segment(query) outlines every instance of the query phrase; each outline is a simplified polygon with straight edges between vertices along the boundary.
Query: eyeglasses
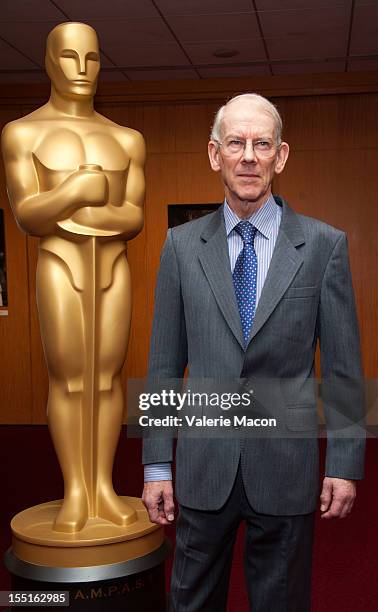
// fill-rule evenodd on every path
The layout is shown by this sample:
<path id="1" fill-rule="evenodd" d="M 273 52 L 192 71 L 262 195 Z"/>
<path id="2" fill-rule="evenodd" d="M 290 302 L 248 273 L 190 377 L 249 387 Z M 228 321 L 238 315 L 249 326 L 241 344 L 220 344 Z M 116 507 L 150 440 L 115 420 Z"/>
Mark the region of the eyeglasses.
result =
<path id="1" fill-rule="evenodd" d="M 259 157 L 264 157 L 266 158 L 272 156 L 276 148 L 280 146 L 280 143 L 276 144 L 269 140 L 262 139 L 253 141 L 250 139 L 228 138 L 223 142 L 215 140 L 222 149 L 225 155 L 230 157 L 239 155 L 245 151 L 249 143 L 250 144 L 255 154 Z"/>

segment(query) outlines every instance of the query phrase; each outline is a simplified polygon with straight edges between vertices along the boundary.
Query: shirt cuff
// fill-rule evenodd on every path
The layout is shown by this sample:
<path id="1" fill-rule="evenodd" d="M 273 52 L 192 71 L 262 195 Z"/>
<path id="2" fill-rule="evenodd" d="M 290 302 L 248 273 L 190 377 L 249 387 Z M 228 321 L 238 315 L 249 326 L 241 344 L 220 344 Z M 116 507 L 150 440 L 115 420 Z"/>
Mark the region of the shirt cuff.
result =
<path id="1" fill-rule="evenodd" d="M 171 463 L 169 462 L 160 463 L 148 464 L 144 466 L 144 482 L 166 480 L 172 480 L 172 476 Z"/>

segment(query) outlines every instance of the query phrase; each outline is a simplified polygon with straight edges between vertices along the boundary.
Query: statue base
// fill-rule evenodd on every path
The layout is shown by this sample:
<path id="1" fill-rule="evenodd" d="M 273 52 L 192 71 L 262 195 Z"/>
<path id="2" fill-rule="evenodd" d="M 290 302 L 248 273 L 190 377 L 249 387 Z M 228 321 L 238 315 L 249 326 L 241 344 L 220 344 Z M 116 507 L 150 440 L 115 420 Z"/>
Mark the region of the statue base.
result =
<path id="1" fill-rule="evenodd" d="M 12 577 L 11 585 L 12 591 L 65 591 L 69 592 L 69 609 L 82 610 L 94 610 L 160 612 L 166 611 L 164 562 L 170 551 L 170 545 L 164 537 L 164 529 L 151 523 L 142 502 L 139 498 L 128 497 L 124 500 L 136 510 L 138 520 L 124 528 L 98 518 L 89 519 L 82 531 L 72 534 L 56 532 L 52 528 L 62 500 L 45 503 L 28 509 L 15 516 L 11 523 L 13 537 L 12 546 L 5 555 L 5 564 Z"/>

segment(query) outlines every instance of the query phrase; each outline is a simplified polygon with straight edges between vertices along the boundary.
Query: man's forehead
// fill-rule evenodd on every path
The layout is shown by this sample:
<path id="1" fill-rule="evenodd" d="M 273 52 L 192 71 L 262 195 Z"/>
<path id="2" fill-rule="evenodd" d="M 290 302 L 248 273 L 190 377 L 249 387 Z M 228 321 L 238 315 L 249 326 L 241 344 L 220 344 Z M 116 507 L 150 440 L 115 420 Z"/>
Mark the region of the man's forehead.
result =
<path id="1" fill-rule="evenodd" d="M 249 102 L 243 101 L 227 105 L 224 112 L 222 124 L 224 129 L 228 131 L 231 129 L 245 129 L 259 127 L 273 132 L 275 128 L 275 124 L 272 116 L 268 113 L 266 109 L 260 105 Z"/>

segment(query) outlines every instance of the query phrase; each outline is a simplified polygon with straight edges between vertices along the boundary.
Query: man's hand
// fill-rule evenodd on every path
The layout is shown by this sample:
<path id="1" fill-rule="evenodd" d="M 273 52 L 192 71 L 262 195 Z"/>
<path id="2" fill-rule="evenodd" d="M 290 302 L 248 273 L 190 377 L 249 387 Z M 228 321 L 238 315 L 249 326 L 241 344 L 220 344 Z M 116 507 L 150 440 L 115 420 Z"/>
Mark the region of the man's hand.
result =
<path id="1" fill-rule="evenodd" d="M 329 519 L 334 518 L 345 518 L 351 511 L 356 495 L 356 485 L 355 481 L 331 477 L 325 477 L 323 481 L 323 486 L 320 498 L 322 515 L 321 518 Z"/>
<path id="2" fill-rule="evenodd" d="M 162 481 L 155 481 L 145 482 L 143 491 L 142 500 L 148 512 L 149 516 L 151 522 L 161 525 L 166 525 L 171 524 L 174 520 L 174 509 L 172 480 L 164 480 Z"/>

